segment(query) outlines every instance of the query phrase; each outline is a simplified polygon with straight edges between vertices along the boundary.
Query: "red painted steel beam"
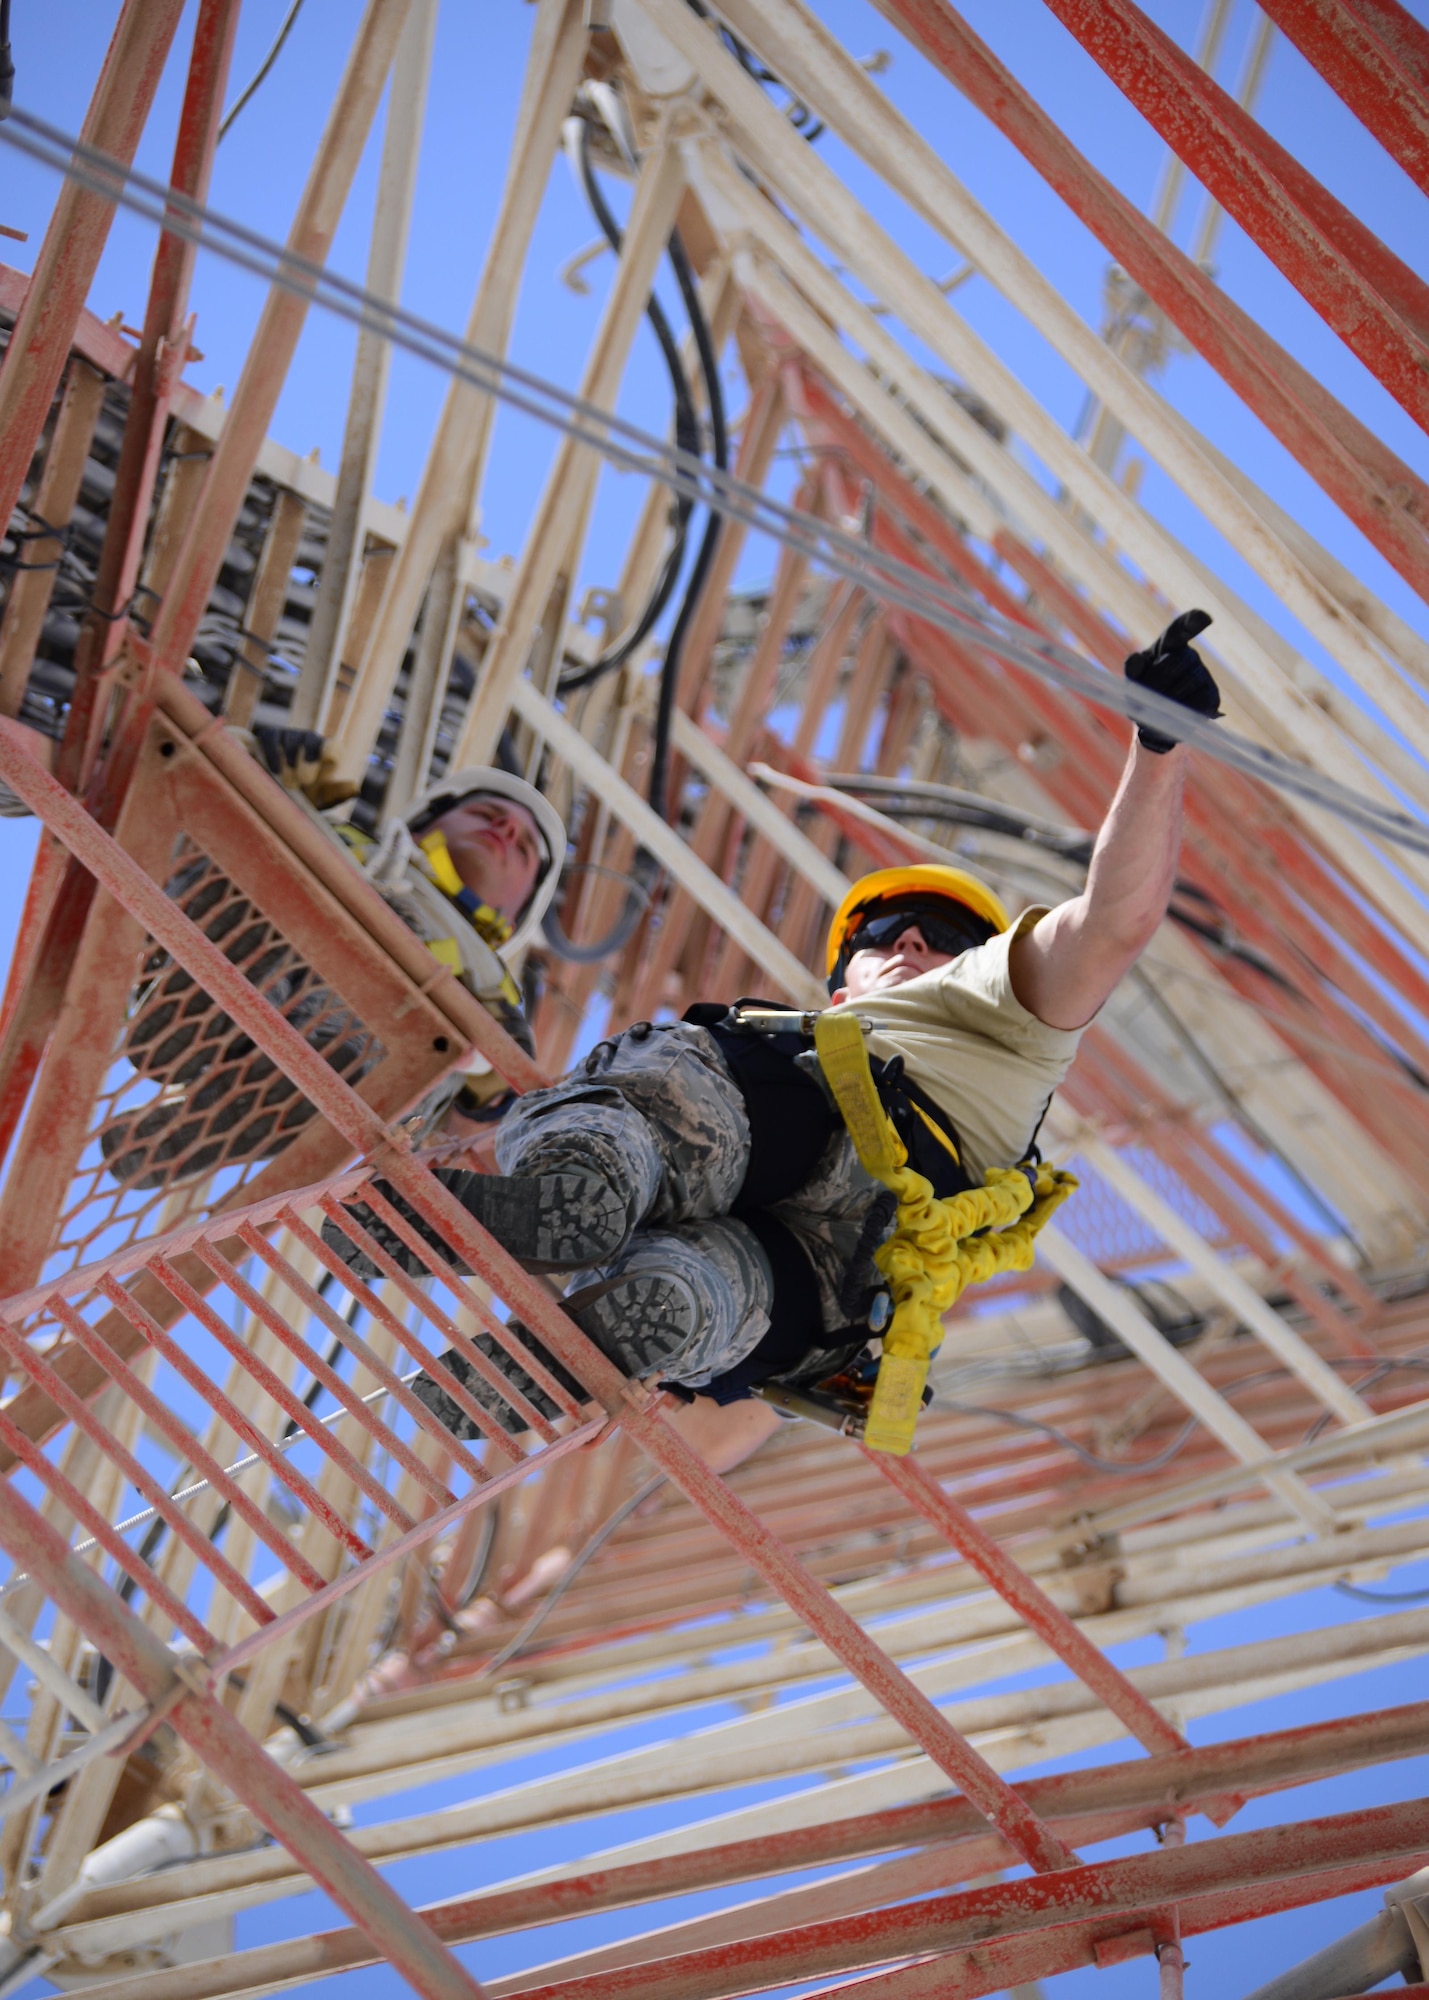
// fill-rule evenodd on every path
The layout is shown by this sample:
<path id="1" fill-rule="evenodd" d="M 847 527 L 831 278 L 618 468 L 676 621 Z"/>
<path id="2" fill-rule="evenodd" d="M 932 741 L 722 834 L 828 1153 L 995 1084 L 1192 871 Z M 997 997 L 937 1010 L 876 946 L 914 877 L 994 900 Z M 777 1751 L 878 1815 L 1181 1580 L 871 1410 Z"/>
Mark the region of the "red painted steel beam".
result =
<path id="1" fill-rule="evenodd" d="M 412 1558 L 435 1537 L 443 1535 L 471 1514 L 522 1483 L 534 1470 L 547 1468 L 575 1451 L 599 1442 L 607 1426 L 598 1416 L 558 1439 L 538 1453 L 522 1458 L 457 1500 L 423 1519 L 404 1536 L 378 1549 L 359 1567 L 348 1570 L 216 1657 L 211 1664 L 215 1677 L 226 1676 L 274 1643 L 325 1612 L 376 1573 Z"/>
<path id="2" fill-rule="evenodd" d="M 443 1942 L 458 1943 L 544 1927 L 578 1917 L 920 1846 L 952 1848 L 969 1876 L 1008 1865 L 1011 1850 L 979 1830 L 982 1822 L 965 1800 L 951 1797 L 648 1860 L 595 1869 L 551 1882 L 448 1899 L 420 1910 Z M 1314 1777 L 1355 1767 L 1354 1758 L 1414 1754 L 1429 1719 L 1428 1703 L 1187 1752 L 1024 1783 L 1018 1789 L 1048 1813 L 1056 1801 L 1058 1826 L 1068 1838 L 1089 1843 L 1160 1819 L 1172 1794 L 1184 1807 L 1197 1794 L 1182 1775 L 1167 1785 L 1167 1772 L 1186 1773 L 1202 1759 L 1214 1759 L 1202 1789 L 1211 1794 L 1232 1777 L 1249 1792 L 1258 1792 L 1273 1763 L 1280 1783 L 1310 1782 Z M 295 1966 L 288 1944 L 255 1948 L 214 1965 L 207 1990 L 216 1995 L 240 1993 L 278 1976 L 313 1978 L 373 1962 L 370 1946 L 354 1928 L 316 1934 L 304 1964 Z M 182 1988 L 182 1972 L 147 1972 L 132 1988 L 136 2000 L 166 2000 L 171 1986 Z M 1322 1743 L 1320 1764 L 1304 1761 Z M 116 2000 L 127 2000 L 128 1987 L 116 1987 Z M 1092 1804 L 1104 1793 L 1116 1803 Z"/>
<path id="3" fill-rule="evenodd" d="M 12 1425 L 7 1416 L 0 1412 L 0 1440 L 12 1454 L 14 1462 L 25 1465 L 47 1491 L 67 1510 L 76 1526 L 92 1537 L 125 1576 L 148 1597 L 151 1609 L 165 1614 L 200 1654 L 215 1642 L 211 1633 L 134 1548 L 130 1547 L 105 1514 L 95 1507 L 86 1494 L 65 1476 L 60 1467 Z"/>
<path id="4" fill-rule="evenodd" d="M 39 935 L 31 944 L 32 970 L 22 989 L 7 985 L 3 1035 L 0 1039 L 0 1157 L 7 1150 L 62 1001 L 94 898 L 94 880 L 64 852 L 53 865 L 57 876 L 45 900 L 26 912 L 41 924 Z"/>
<path id="5" fill-rule="evenodd" d="M 1181 1734 L 974 1519 L 913 1454 L 899 1459 L 859 1447 L 865 1458 L 944 1537 L 1149 1752 L 1175 1752 L 1189 1747 Z"/>
<path id="6" fill-rule="evenodd" d="M 95 717 L 96 673 L 115 656 L 127 624 L 120 616 L 137 578 L 168 407 L 188 352 L 183 318 L 196 247 L 166 233 L 159 241 L 141 345 L 137 354 L 83 308 L 112 217 L 113 204 L 67 181 L 62 190 L 0 370 L 0 524 L 9 521 L 66 359 L 75 340 L 107 372 L 131 380 L 131 401 L 94 593 L 94 609 L 77 642 L 75 693 L 58 759 L 59 776 L 74 790 L 82 780 Z M 35 901 L 45 931 L 35 976 L 7 1013 L 0 1051 L 0 1153 L 6 1151 L 59 1007 L 92 901 L 92 881 L 70 868 L 54 891 Z M 83 131 L 85 141 L 131 163 L 182 9 L 171 0 L 149 7 L 126 0 Z M 240 0 L 202 0 L 170 180 L 176 189 L 202 200 L 208 179 Z"/>
<path id="7" fill-rule="evenodd" d="M 1288 154 L 1134 4 L 1134 0 L 1046 0 L 1051 9 L 1216 198 L 1417 422 L 1429 429 L 1429 293 L 1419 279 Z"/>
<path id="8" fill-rule="evenodd" d="M 477 1050 L 513 1089 L 522 1092 L 543 1087 L 550 1078 L 502 1028 L 454 974 L 440 975 L 427 949 L 334 842 L 268 775 L 227 728 L 215 719 L 191 691 L 175 679 L 164 678 L 157 689 L 156 704 L 167 723 L 180 734 L 181 748 L 196 750 L 258 816 L 288 850 L 294 885 L 305 877 L 329 891 L 450 1022 L 464 1043 Z"/>
<path id="9" fill-rule="evenodd" d="M 189 238 L 168 231 L 159 236 L 140 345 L 131 373 L 129 408 L 89 612 L 76 645 L 74 686 L 56 775 L 71 789 L 80 790 L 88 773 L 99 697 L 97 677 L 117 655 L 126 627 L 128 606 L 138 578 L 165 429 L 175 387 L 189 356 L 189 333 L 185 318 L 197 247 Z M 170 176 L 174 192 L 201 203 L 206 200 L 241 0 L 201 0 Z"/>
<path id="10" fill-rule="evenodd" d="M 883 12 L 1010 139 L 1169 319 L 1416 590 L 1429 597 L 1429 488 L 1255 322 L 1087 160 L 946 0 L 879 0 Z M 1294 11 L 1295 0 L 1280 0 L 1282 11 Z"/>
<path id="11" fill-rule="evenodd" d="M 426 1051 L 425 1024 L 452 1032 L 454 1059 L 461 1044 L 473 1046 L 516 1088 L 540 1087 L 547 1077 L 448 969 L 435 967 L 429 953 L 333 842 L 316 827 L 193 696 L 175 681 L 159 690 L 159 704 L 183 754 L 172 765 L 187 824 L 205 823 L 212 856 L 246 879 L 255 856 L 267 850 L 266 906 L 286 930 L 315 929 L 328 945 L 321 963 L 342 965 L 334 984 L 371 1020 L 406 1014 L 411 1040 L 386 1036 L 390 1053 L 373 1085 L 386 1091 L 390 1065 L 413 1068 L 412 1095 L 432 1081 L 442 1065 Z M 0 1153 L 8 1150 L 72 981 L 72 970 L 94 916 L 94 876 L 63 854 L 55 866 L 62 872 L 28 980 L 9 1013 L 0 1046 Z M 301 1165 L 295 1151 L 284 1167 L 270 1170 L 305 1182 L 324 1171 L 316 1157 Z M 370 978 L 359 976 L 366 941 L 374 939 L 393 970 L 374 960 Z M 109 825 L 108 810 L 122 805 L 122 790 L 96 802 L 100 824 Z M 296 1143 L 306 1154 L 325 1142 L 315 1128 Z M 29 1269 L 11 1270 L 11 1288 L 29 1284 Z M 43 1134 L 44 1158 L 54 1165 L 54 1133 Z M 341 905 L 346 917 L 336 921 L 328 895 Z M 77 995 L 77 1005 L 92 1011 L 92 995 Z M 411 1011 L 419 991 L 427 999 Z"/>
<path id="12" fill-rule="evenodd" d="M 120 381 L 127 381 L 137 349 L 115 325 L 101 320 L 87 308 L 80 312 L 70 349 L 102 372 Z M 23 307 L 30 285 L 30 274 L 0 262 L 0 310 L 16 320 Z M 185 390 L 184 394 L 193 396 L 197 404 L 203 400 L 196 392 Z"/>
<path id="13" fill-rule="evenodd" d="M 1345 0 L 1263 0 L 1263 9 L 1314 66 L 1360 120 L 1425 192 L 1429 192 L 1429 99 L 1421 82 L 1403 66 L 1392 43 L 1385 43 Z"/>
<path id="14" fill-rule="evenodd" d="M 113 199 L 66 180 L 62 186 L 0 369 L 0 531 L 10 520 L 47 418 L 116 209 Z M 129 165 L 134 158 L 183 9 L 184 0 L 125 0 L 80 135 L 83 142 Z"/>
<path id="15" fill-rule="evenodd" d="M 104 895 L 93 895 L 25 1112 L 24 1125 L 8 1154 L 5 1182 L 0 1189 L 0 1267 L 15 1290 L 36 1282 L 63 1233 L 62 1220 L 75 1180 L 122 1033 L 143 953 L 144 932 L 120 906 Z M 161 881 L 170 874 L 181 827 L 170 798 L 156 786 L 162 765 L 155 759 L 140 767 L 156 784 L 121 822 L 120 835 L 132 860 Z M 57 970 L 47 956 L 33 988 L 42 992 Z M 23 1053 L 35 1062 L 43 1045 L 37 1034 Z M 14 1076 L 7 1078 L 7 1109 L 19 1094 Z M 78 913 L 61 904 L 55 916 L 75 918 Z M 79 886 L 93 885 L 93 877 L 79 873 Z"/>
<path id="16" fill-rule="evenodd" d="M 1341 1897 L 1384 1884 L 1386 1876 L 1372 1864 L 1335 1867 L 1287 1879 L 1268 1888 L 1233 1889 L 1179 1903 L 1172 1910 L 1118 1918 L 1102 1917 L 1040 1933 L 992 1938 L 969 1950 L 929 1957 L 910 1967 L 822 1989 L 821 2000 L 978 2000 L 1083 1967 L 1103 1970 L 1136 1958 L 1152 1956 L 1178 1932 L 1182 1938 Z"/>
<path id="17" fill-rule="evenodd" d="M 46 833 L 39 840 L 0 1004 L 0 1047 L 4 1044 L 35 969 L 38 951 L 52 906 L 68 861 L 63 847 Z M 0 1144 L 0 1158 L 5 1149 Z"/>
<path id="18" fill-rule="evenodd" d="M 176 1463 L 190 1467 L 196 1477 L 204 1479 L 294 1578 L 310 1590 L 322 1588 L 323 1576 L 294 1546 L 257 1503 L 192 1434 L 158 1393 L 111 1351 L 107 1352 L 95 1329 L 67 1301 L 54 1300 L 55 1315 L 78 1342 L 98 1357 L 105 1372 L 175 1450 Z M 216 1548 L 208 1555 L 206 1534 L 166 1495 L 158 1510 L 166 1520 L 171 1510 L 181 1517 L 174 1533 L 189 1545 L 196 1558 L 261 1627 L 275 1617 L 270 1606 Z M 0 1335 L 20 1376 L 28 1372 L 28 1347 L 22 1336 L 0 1322 Z M 94 1423 L 93 1438 L 103 1456 L 105 1429 L 86 1404 L 75 1402 L 75 1419 L 81 1428 Z"/>
<path id="19" fill-rule="evenodd" d="M 1237 1908 L 1237 1921 L 1279 1906 L 1281 1884 L 1304 1888 L 1307 1879 L 1349 1870 L 1364 1884 L 1395 1881 L 1429 1857 L 1429 1800 L 1414 1801 L 1208 1840 L 894 1906 L 632 1966 L 518 1989 L 521 2000 L 698 2000 L 716 2000 L 931 1952 L 983 1951 L 989 1941 L 1006 1942 L 1020 1934 L 1050 1932 L 1054 1954 L 1057 1931 L 1092 1923 L 1107 1937 L 1144 1928 L 1169 1936 L 1166 1911 L 1200 1901 L 1218 1914 L 1222 1904 Z"/>
<path id="20" fill-rule="evenodd" d="M 182 1262 L 199 1243 L 216 1239 L 215 1215 L 211 1214 L 152 1240 L 129 1242 L 121 1248 L 26 1291 L 4 1296 L 5 1314 L 17 1323 L 47 1309 L 50 1298 L 56 1295 L 84 1296 L 106 1277 L 117 1281 L 142 1272 L 156 1248 L 172 1262 Z M 325 1193 L 345 1196 L 362 1185 L 368 1170 L 355 1166 L 346 1173 L 315 1184 L 268 1193 L 223 1212 L 225 1231 L 270 1226 L 292 1204 L 303 1213 Z"/>
<path id="21" fill-rule="evenodd" d="M 1044 1873 L 1075 1867 L 1075 1857 L 940 1712 L 758 1518 L 658 1414 L 641 1409 L 623 1418 L 624 1428 L 740 1554 L 748 1561 L 927 1755 L 954 1782 L 1031 1866 Z M 551 1345 L 545 1326 L 537 1329 L 543 1341 Z"/>
<path id="22" fill-rule="evenodd" d="M 431 1436 L 474 1484 L 480 1485 L 490 1476 L 463 1442 L 455 1438 L 402 1379 L 280 1252 L 252 1224 L 239 1224 L 236 1238 L 278 1278 L 296 1301 L 337 1340 L 372 1378 L 386 1388 L 393 1403 Z M 408 1446 L 398 1446 L 399 1461 L 440 1505 L 452 1497 L 444 1484 Z M 275 1334 L 305 1360 L 312 1348 L 265 1299 L 260 1312 Z M 282 1211 L 285 1226 L 322 1267 L 325 1246 L 290 1207 Z M 210 1265 L 215 1252 L 211 1236 L 200 1253 Z M 335 1259 L 331 1261 L 350 1279 L 352 1274 Z M 395 1326 L 403 1324 L 392 1315 Z"/>
<path id="23" fill-rule="evenodd" d="M 166 1719 L 212 1775 L 249 1808 L 268 1832 L 293 1854 L 399 1974 L 425 2000 L 482 2000 L 483 1990 L 298 1786 L 209 1692 L 205 1670 L 174 1655 L 11 1486 L 0 1481 L 0 1545 L 150 1705 L 164 1704 Z"/>
<path id="24" fill-rule="evenodd" d="M 308 296 L 275 283 L 268 292 L 228 414 L 216 440 L 162 600 L 154 618 L 149 649 L 141 654 L 146 673 L 119 701 L 109 723 L 105 751 L 90 791 L 92 805 L 105 826 L 113 826 L 130 785 L 156 695 L 156 682 L 182 674 L 224 558 L 309 308 Z M 324 265 L 390 68 L 409 0 L 366 0 L 285 248 L 301 264 Z"/>
<path id="25" fill-rule="evenodd" d="M 199 1399 L 205 1402 L 270 1469 L 310 1516 L 327 1530 L 336 1545 L 361 1562 L 373 1552 L 308 1478 L 291 1464 L 273 1441 L 214 1383 L 197 1361 L 143 1307 L 132 1293 L 122 1292 L 105 1279 L 98 1288 Z M 245 1372 L 271 1397 L 274 1381 L 271 1371 L 251 1365 Z M 155 1256 L 155 1277 L 161 1282 L 172 1282 L 177 1296 L 179 1291 L 170 1266 Z M 288 1392 L 286 1402 L 273 1397 L 290 1417 L 295 1398 Z M 180 1301 L 187 1310 L 195 1299 L 192 1292 Z M 61 1399 L 52 1387 L 47 1391 L 57 1402 Z"/>
<path id="26" fill-rule="evenodd" d="M 1404 73 L 1412 78 L 1422 90 L 1429 93 L 1429 30 L 1409 13 L 1399 0 L 1348 0 L 1353 12 L 1391 52 Z"/>
<path id="27" fill-rule="evenodd" d="M 364 1155 L 375 1155 L 386 1180 L 441 1234 L 471 1271 L 489 1283 L 541 1340 L 625 1426 L 664 1472 L 751 1563 L 950 1779 L 957 1783 L 1030 1864 L 1045 1871 L 1073 1866 L 1075 1859 L 931 1702 L 739 1500 L 562 1312 L 546 1290 L 491 1240 L 454 1197 L 412 1156 L 405 1134 L 385 1124 L 162 890 L 30 755 L 21 732 L 6 719 L 0 727 L 0 774 L 103 887 L 146 928 L 304 1092 L 337 1131 Z M 158 1275 L 194 1311 L 203 1312 L 198 1297 L 164 1266 Z"/>

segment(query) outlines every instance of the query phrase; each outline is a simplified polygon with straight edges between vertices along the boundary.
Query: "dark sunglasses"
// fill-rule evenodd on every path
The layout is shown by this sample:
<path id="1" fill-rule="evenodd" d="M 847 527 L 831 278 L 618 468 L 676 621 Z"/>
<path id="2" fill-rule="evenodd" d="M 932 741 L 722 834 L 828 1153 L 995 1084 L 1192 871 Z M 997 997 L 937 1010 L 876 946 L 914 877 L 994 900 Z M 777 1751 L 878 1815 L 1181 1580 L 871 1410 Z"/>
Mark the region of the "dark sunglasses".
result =
<path id="1" fill-rule="evenodd" d="M 951 956 L 956 956 L 984 941 L 989 927 L 978 924 L 976 917 L 966 925 L 930 912 L 907 910 L 872 917 L 861 924 L 849 941 L 847 949 L 849 957 L 865 949 L 889 949 L 908 930 L 916 927 L 931 950 Z"/>

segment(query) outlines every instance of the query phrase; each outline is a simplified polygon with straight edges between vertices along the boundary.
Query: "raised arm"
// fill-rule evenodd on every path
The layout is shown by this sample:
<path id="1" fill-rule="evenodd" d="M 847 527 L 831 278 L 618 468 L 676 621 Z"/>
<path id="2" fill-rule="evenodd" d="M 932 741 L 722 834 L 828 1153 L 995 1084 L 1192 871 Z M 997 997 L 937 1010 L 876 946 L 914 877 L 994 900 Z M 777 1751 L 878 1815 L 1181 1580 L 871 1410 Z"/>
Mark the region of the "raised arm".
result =
<path id="1" fill-rule="evenodd" d="M 1012 945 L 1009 967 L 1015 997 L 1032 1013 L 1054 1029 L 1077 1029 L 1090 1022 L 1153 937 L 1167 910 L 1181 841 L 1183 791 L 1189 751 L 1143 725 L 1135 737 L 1115 796 L 1097 838 L 1084 892 L 1051 911 Z M 1220 712 L 1216 684 L 1188 639 L 1210 622 L 1205 613 L 1190 613 L 1179 619 L 1147 650 L 1128 659 L 1127 676 L 1205 716 Z"/>
<path id="2" fill-rule="evenodd" d="M 1168 906 L 1179 851 L 1185 768 L 1190 753 L 1181 747 L 1159 757 L 1134 740 L 1116 795 L 1097 838 L 1085 891 L 1053 909 L 1012 945 L 1009 967 L 1015 996 L 1028 1010 L 1054 1029 L 1075 1029 L 1088 1024 L 1153 937 Z"/>

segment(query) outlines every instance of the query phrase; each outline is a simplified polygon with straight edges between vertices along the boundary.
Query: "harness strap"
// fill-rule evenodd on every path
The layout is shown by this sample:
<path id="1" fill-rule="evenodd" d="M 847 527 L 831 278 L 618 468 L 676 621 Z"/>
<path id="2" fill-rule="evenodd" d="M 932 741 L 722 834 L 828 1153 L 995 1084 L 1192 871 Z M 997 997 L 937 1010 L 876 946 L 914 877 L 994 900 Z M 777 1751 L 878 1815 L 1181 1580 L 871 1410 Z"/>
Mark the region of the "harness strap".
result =
<path id="1" fill-rule="evenodd" d="M 433 831 L 419 842 L 438 888 L 460 910 L 480 936 L 493 950 L 512 935 L 511 925 L 490 906 L 481 902 L 460 878 L 442 833 Z M 460 978 L 466 963 L 459 938 L 455 936 L 426 940 L 428 950 L 442 968 Z M 338 837 L 364 868 L 379 841 L 348 821 L 336 826 Z M 519 1011 L 522 995 L 502 962 L 501 998 Z"/>
<path id="2" fill-rule="evenodd" d="M 513 925 L 492 906 L 484 902 L 465 884 L 453 861 L 444 835 L 437 829 L 422 836 L 418 844 L 426 857 L 438 887 L 459 908 L 486 943 L 495 948 L 507 942 L 512 935 Z"/>
<path id="3" fill-rule="evenodd" d="M 942 1340 L 942 1317 L 967 1286 L 1005 1271 L 1031 1268 L 1036 1234 L 1078 1185 L 1074 1176 L 1045 1166 L 989 1170 L 983 1185 L 946 1198 L 937 1198 L 929 1181 L 908 1165 L 906 1148 L 880 1100 L 861 1026 L 854 1014 L 835 1011 L 819 1015 L 813 1031 L 820 1064 L 864 1169 L 894 1193 L 898 1202 L 895 1232 L 874 1255 L 895 1301 L 863 1438 L 868 1448 L 902 1456 L 910 1450 L 931 1357 Z"/>

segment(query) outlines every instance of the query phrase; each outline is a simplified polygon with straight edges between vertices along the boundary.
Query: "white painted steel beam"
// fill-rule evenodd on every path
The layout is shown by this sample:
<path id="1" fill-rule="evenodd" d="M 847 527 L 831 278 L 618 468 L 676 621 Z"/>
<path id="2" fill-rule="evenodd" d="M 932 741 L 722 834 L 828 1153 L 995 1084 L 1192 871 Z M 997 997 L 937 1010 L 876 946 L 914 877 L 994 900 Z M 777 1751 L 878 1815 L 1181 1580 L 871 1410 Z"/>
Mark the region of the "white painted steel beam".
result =
<path id="1" fill-rule="evenodd" d="M 672 730 L 674 746 L 790 864 L 828 904 L 838 906 L 850 885 L 850 879 L 812 842 L 724 752 L 692 718 L 678 708 L 674 712 Z"/>
<path id="2" fill-rule="evenodd" d="M 293 727 L 316 728 L 326 716 L 361 570 L 365 517 L 381 430 L 392 347 L 374 327 L 364 326 L 359 333 L 335 498 L 299 683 L 288 716 Z M 366 279 L 368 292 L 395 304 L 399 300 L 416 179 L 437 13 L 436 0 L 413 0 L 394 60 Z"/>
<path id="3" fill-rule="evenodd" d="M 819 981 L 649 806 L 529 681 L 517 678 L 510 688 L 509 707 L 555 752 L 655 857 L 712 918 L 735 939 L 801 1009 L 826 1005 L 827 995 Z"/>
<path id="4" fill-rule="evenodd" d="M 30 1669 L 61 1706 L 92 1733 L 105 1728 L 105 1717 L 90 1695 L 59 1666 L 47 1648 L 39 1643 L 4 1611 L 0 1608 L 0 1642 Z"/>
<path id="5" fill-rule="evenodd" d="M 555 456 L 499 626 L 489 643 L 453 761 L 457 765 L 490 762 L 509 711 L 512 685 L 522 672 L 539 627 L 548 616 L 557 623 L 557 653 L 569 593 L 601 467 L 599 455 L 589 446 L 565 437 Z M 614 409 L 625 368 L 686 184 L 677 147 L 661 143 L 648 154 L 642 166 L 617 271 L 589 355 L 579 391 L 582 399 L 601 409 Z"/>
<path id="6" fill-rule="evenodd" d="M 1047 1225 L 1037 1239 L 1038 1256 L 1050 1265 L 1162 1382 L 1168 1390 L 1315 1534 L 1333 1533 L 1337 1525 L 1333 1511 L 1294 1474 L 1278 1467 L 1263 1440 L 1152 1324 L 1124 1288 L 1116 1286 L 1054 1225 Z"/>
<path id="7" fill-rule="evenodd" d="M 1187 1262 L 1240 1321 L 1343 1423 L 1354 1426 L 1374 1416 L 1368 1404 L 1273 1310 L 1262 1296 L 1209 1245 L 1203 1236 L 1171 1207 L 1119 1152 L 1085 1127 L 1068 1137 L 1064 1134 L 1059 1143 L 1073 1145 L 1176 1254 Z"/>
<path id="8" fill-rule="evenodd" d="M 494 417 L 494 400 L 482 390 L 455 380 L 449 385 L 411 517 L 360 664 L 355 696 L 345 713 L 340 742 L 344 776 L 361 777 L 410 639 L 422 598 L 445 541 L 465 533 L 480 481 Z M 587 41 L 582 0 L 539 0 L 522 98 L 499 215 L 488 248 L 465 336 L 470 345 L 505 355 L 526 257 L 570 103 L 580 77 Z"/>
<path id="9" fill-rule="evenodd" d="M 0 1822 L 59 1787 L 70 1784 L 97 1758 L 111 1756 L 143 1724 L 146 1711 L 126 1712 L 110 1721 L 67 1755 L 38 1769 L 34 1768 L 17 1776 L 0 1799 Z"/>

